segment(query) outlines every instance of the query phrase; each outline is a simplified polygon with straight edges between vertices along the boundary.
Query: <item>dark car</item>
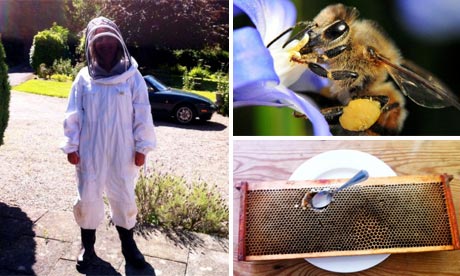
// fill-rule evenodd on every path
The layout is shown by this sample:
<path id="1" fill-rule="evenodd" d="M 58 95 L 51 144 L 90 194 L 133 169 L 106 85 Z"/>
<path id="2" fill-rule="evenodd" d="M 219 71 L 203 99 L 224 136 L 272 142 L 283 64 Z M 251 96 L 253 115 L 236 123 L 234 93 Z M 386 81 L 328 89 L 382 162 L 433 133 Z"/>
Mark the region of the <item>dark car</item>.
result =
<path id="1" fill-rule="evenodd" d="M 198 118 L 203 121 L 210 120 L 213 114 L 217 109 L 217 105 L 210 100 L 202 96 L 180 90 L 173 89 L 166 86 L 159 81 L 154 77 L 150 75 L 143 76 L 148 88 L 149 99 L 152 111 L 152 116 L 155 118 L 160 117 L 173 117 L 178 122 L 182 124 L 187 124 Z"/>

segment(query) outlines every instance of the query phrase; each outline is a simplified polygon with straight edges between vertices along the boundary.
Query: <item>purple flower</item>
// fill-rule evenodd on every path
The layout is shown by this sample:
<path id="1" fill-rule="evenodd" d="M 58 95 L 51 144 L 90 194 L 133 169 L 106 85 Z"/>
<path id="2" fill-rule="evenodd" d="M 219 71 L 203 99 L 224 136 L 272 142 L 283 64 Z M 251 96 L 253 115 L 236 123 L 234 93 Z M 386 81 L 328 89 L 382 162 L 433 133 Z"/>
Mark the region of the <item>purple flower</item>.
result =
<path id="1" fill-rule="evenodd" d="M 233 95 L 233 104 L 234 108 L 245 106 L 254 105 L 289 107 L 307 116 L 313 125 L 313 131 L 315 135 L 330 135 L 329 126 L 317 107 L 306 97 L 300 96 L 288 88 L 293 85 L 297 86 L 301 84 L 303 90 L 319 91 L 328 81 L 318 77 L 309 71 L 305 65 L 290 62 L 292 48 L 296 45 L 297 41 L 292 42 L 284 48 L 281 47 L 290 35 L 287 35 L 278 40 L 267 49 L 267 45 L 280 34 L 296 23 L 296 11 L 294 6 L 290 1 L 284 0 L 234 0 L 234 8 L 235 14 L 243 12 L 251 19 L 257 29 L 248 26 L 233 31 L 233 82 L 234 86 Z"/>

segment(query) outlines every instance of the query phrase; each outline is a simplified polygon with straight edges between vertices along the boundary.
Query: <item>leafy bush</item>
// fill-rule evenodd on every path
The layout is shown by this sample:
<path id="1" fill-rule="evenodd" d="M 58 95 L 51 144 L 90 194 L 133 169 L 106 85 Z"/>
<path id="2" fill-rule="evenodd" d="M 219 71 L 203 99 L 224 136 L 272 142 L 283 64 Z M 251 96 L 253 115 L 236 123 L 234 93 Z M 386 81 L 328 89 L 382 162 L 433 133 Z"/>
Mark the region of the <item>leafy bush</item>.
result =
<path id="1" fill-rule="evenodd" d="M 187 90 L 191 90 L 195 89 L 196 84 L 193 77 L 190 76 L 188 71 L 186 69 L 183 74 L 183 79 L 182 77 L 183 83 L 182 89 Z"/>
<path id="2" fill-rule="evenodd" d="M 82 68 L 86 66 L 86 62 L 77 62 L 73 68 L 72 69 L 72 75 L 71 73 L 72 80 L 75 80 L 76 77 Z"/>
<path id="3" fill-rule="evenodd" d="M 69 76 L 72 75 L 73 68 L 71 64 L 71 60 L 69 59 L 64 59 L 60 58 L 59 60 L 54 60 L 52 67 L 52 70 L 53 74 L 58 74 L 65 75 Z"/>
<path id="4" fill-rule="evenodd" d="M 75 49 L 76 60 L 82 62 L 86 62 L 85 44 L 86 37 L 84 33 L 83 36 L 80 37 L 79 42 Z"/>
<path id="5" fill-rule="evenodd" d="M 181 177 L 174 176 L 169 173 L 160 173 L 154 172 L 145 176 L 141 174 L 136 187 L 136 191 L 138 210 L 138 221 L 142 223 L 148 223 L 165 227 L 180 228 L 187 230 L 212 234 L 217 234 L 223 236 L 228 236 L 228 208 L 224 201 L 216 190 L 214 186 L 210 186 L 204 182 L 195 182 L 190 185 Z"/>
<path id="6" fill-rule="evenodd" d="M 211 78 L 211 72 L 206 68 L 200 64 L 196 65 L 198 66 L 193 67 L 190 71 L 188 75 L 193 78 Z"/>
<path id="7" fill-rule="evenodd" d="M 37 71 L 37 74 L 39 78 L 45 79 L 49 79 L 49 78 L 52 73 L 51 69 L 47 68 L 46 64 L 45 63 L 41 63 Z"/>
<path id="8" fill-rule="evenodd" d="M 182 75 L 187 71 L 187 67 L 183 66 L 179 64 L 161 64 L 155 68 L 157 69 L 155 70 L 160 71 L 165 74 L 174 75 Z"/>
<path id="9" fill-rule="evenodd" d="M 219 107 L 218 112 L 220 114 L 227 117 L 229 116 L 229 94 L 228 90 L 221 94 L 222 100 L 222 102 Z M 228 87 L 228 84 L 227 85 Z"/>
<path id="10" fill-rule="evenodd" d="M 199 50 L 189 49 L 184 49 L 174 50 L 174 55 L 178 63 L 185 66 L 189 69 L 193 68 L 195 65 L 200 63 L 200 61 L 204 61 L 204 64 L 208 66 L 210 71 L 215 72 L 220 71 L 218 70 L 228 71 L 229 55 L 227 51 L 224 51 L 218 47 L 212 48 L 207 48 Z"/>
<path id="11" fill-rule="evenodd" d="M 217 93 L 220 95 L 218 103 L 219 105 L 218 113 L 224 116 L 229 116 L 229 88 L 228 75 L 220 74 L 218 74 L 217 83 Z"/>
<path id="12" fill-rule="evenodd" d="M 8 79 L 8 67 L 5 61 L 6 57 L 2 42 L 0 41 L 0 145 L 4 144 L 3 143 L 4 132 L 7 126 L 9 118 L 9 113 L 10 91 L 10 87 Z"/>
<path id="13" fill-rule="evenodd" d="M 43 62 L 46 66 L 51 67 L 54 61 L 60 58 L 66 58 L 70 56 L 69 48 L 67 44 L 69 30 L 65 28 L 54 23 L 51 28 L 37 33 L 34 37 L 32 46 L 30 50 L 30 64 L 35 71 L 38 72 L 40 66 Z"/>
<path id="14" fill-rule="evenodd" d="M 75 79 L 75 78 L 78 73 L 85 65 L 84 63 L 78 63 L 74 66 L 71 65 L 71 59 L 64 59 L 60 58 L 59 60 L 55 60 L 51 68 L 47 68 L 46 64 L 42 63 L 37 71 L 38 77 L 44 79 L 50 79 L 61 82 L 71 81 Z"/>

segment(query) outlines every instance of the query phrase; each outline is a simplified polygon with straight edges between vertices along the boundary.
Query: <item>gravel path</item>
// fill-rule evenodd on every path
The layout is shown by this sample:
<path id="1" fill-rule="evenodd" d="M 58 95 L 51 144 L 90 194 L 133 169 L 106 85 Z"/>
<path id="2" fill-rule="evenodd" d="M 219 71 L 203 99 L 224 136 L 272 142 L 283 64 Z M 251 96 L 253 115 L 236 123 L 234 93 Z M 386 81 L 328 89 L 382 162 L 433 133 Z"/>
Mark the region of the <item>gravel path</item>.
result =
<path id="1" fill-rule="evenodd" d="M 8 204 L 27 205 L 42 209 L 63 210 L 70 210 L 75 199 L 76 189 L 74 167 L 67 162 L 66 157 L 59 149 L 59 145 L 62 140 L 62 122 L 67 100 L 12 91 L 10 106 L 10 119 L 5 135 L 5 144 L 0 147 L 0 201 Z M 158 148 L 149 155 L 149 167 L 164 172 L 169 172 L 179 176 L 183 176 L 189 183 L 201 179 L 208 183 L 217 185 L 219 191 L 228 203 L 228 151 L 229 145 L 228 118 L 215 114 L 210 122 L 184 127 L 168 122 L 155 120 Z"/>

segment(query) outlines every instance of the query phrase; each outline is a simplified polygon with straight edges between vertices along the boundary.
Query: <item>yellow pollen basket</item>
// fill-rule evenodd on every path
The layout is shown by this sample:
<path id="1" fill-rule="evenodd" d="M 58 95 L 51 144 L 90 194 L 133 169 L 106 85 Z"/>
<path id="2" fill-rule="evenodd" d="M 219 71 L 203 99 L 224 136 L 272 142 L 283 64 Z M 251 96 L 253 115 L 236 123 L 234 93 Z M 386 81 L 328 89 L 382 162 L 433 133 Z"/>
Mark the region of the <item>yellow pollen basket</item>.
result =
<path id="1" fill-rule="evenodd" d="M 366 130 L 372 126 L 376 122 L 379 117 L 381 113 L 381 106 L 380 102 L 370 99 L 354 99 L 356 100 L 351 100 L 347 106 L 343 108 L 343 113 L 339 119 L 341 126 L 345 129 L 351 131 L 362 131 Z"/>

